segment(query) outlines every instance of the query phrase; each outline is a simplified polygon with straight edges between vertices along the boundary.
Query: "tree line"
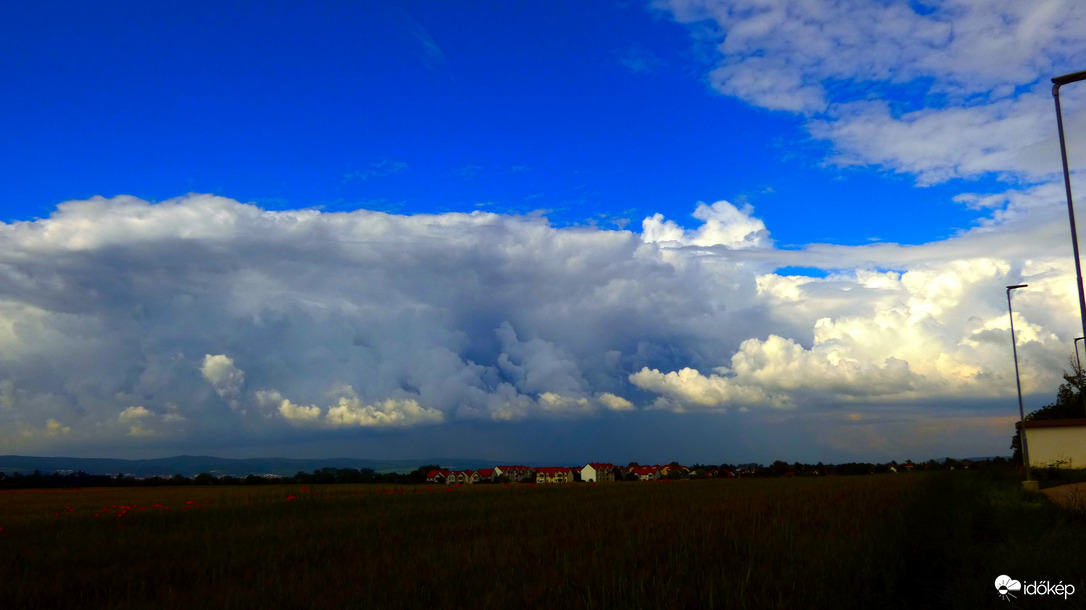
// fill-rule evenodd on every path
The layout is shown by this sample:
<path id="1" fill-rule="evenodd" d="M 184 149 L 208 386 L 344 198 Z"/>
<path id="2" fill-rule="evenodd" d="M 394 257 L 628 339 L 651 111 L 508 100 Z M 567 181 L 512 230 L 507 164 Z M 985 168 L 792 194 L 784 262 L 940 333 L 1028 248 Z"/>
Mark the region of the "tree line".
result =
<path id="1" fill-rule="evenodd" d="M 0 472 L 0 490 L 101 487 L 129 487 L 275 485 L 379 484 L 398 485 L 424 484 L 429 471 L 442 469 L 439 465 L 425 465 L 407 473 L 378 473 L 371 469 L 321 468 L 308 473 L 300 471 L 292 476 L 268 476 L 251 474 L 243 477 L 230 475 L 217 476 L 206 472 L 190 477 L 179 474 L 167 477 L 137 477 L 126 474 L 90 474 L 82 471 L 44 473 L 37 470 L 29 474 L 17 472 L 11 473 Z M 901 462 L 871 463 L 858 462 L 826 465 L 820 462 L 816 464 L 790 463 L 778 460 L 769 465 L 749 464 L 693 465 L 685 475 L 670 475 L 668 478 L 709 478 L 708 473 L 713 470 L 743 478 L 874 475 L 898 472 L 943 470 L 959 468 L 998 468 L 1010 466 L 1014 463 L 1002 457 L 982 462 L 975 462 L 950 459 L 914 464 L 910 461 Z M 626 471 L 620 467 L 616 480 L 633 480 L 620 474 Z M 496 482 L 501 483 L 510 481 L 499 478 Z"/>

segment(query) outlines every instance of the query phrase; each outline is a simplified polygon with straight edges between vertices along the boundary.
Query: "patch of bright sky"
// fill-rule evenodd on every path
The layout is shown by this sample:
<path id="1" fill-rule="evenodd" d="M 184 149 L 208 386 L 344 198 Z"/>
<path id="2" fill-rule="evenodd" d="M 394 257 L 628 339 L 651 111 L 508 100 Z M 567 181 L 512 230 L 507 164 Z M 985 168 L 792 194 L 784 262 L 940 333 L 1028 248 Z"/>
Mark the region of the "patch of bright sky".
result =
<path id="1" fill-rule="evenodd" d="M 787 266 L 776 269 L 775 272 L 777 275 L 788 276 L 800 276 L 822 278 L 828 277 L 829 273 L 823 269 L 811 267 L 791 266 Z"/>
<path id="2" fill-rule="evenodd" d="M 984 181 L 917 188 L 912 176 L 826 165 L 827 145 L 811 140 L 798 116 L 758 109 L 713 92 L 705 81 L 710 59 L 688 29 L 640 3 L 479 3 L 287 2 L 233 3 L 20 3 L 7 8 L 0 30 L 0 84 L 8 94 L 0 98 L 0 221 L 46 217 L 61 201 L 124 194 L 157 201 L 190 192 L 214 193 L 274 209 L 316 207 L 335 212 L 365 207 L 399 213 L 471 212 L 543 213 L 553 224 L 640 228 L 640 220 L 657 212 L 689 228 L 696 203 L 722 200 L 752 205 L 780 248 L 819 242 L 855 245 L 879 241 L 918 243 L 941 239 L 967 228 L 982 214 L 951 201 L 962 189 L 983 191 Z M 895 84 L 896 113 L 934 105 L 924 83 Z M 880 93 L 861 82 L 827 87 L 840 100 L 860 99 Z"/>

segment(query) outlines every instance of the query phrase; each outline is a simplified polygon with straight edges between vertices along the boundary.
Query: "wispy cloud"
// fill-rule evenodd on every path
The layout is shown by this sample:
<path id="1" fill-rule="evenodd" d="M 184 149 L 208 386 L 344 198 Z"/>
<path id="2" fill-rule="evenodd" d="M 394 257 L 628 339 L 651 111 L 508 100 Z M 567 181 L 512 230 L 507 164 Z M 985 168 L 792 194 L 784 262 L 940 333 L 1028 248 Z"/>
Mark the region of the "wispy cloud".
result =
<path id="1" fill-rule="evenodd" d="M 344 175 L 343 181 L 348 182 L 356 180 L 365 181 L 388 176 L 406 171 L 409 167 L 407 163 L 388 159 L 382 159 L 371 164 L 368 168 L 350 172 Z"/>
<path id="2" fill-rule="evenodd" d="M 401 11 L 402 23 L 406 24 L 405 30 L 407 34 L 415 43 L 415 47 L 423 63 L 432 71 L 438 71 L 444 69 L 448 63 L 448 59 L 445 53 L 426 28 L 413 17 L 405 11 Z"/>
<path id="3" fill-rule="evenodd" d="M 476 177 L 482 173 L 484 169 L 482 166 L 476 164 L 468 163 L 455 170 L 455 174 L 464 179 L 471 179 Z"/>
<path id="4" fill-rule="evenodd" d="M 668 64 L 665 60 L 649 50 L 639 46 L 631 46 L 617 53 L 617 62 L 622 66 L 631 72 L 637 74 L 648 74 L 655 73 L 663 68 Z"/>
<path id="5" fill-rule="evenodd" d="M 715 25 L 716 64 L 708 76 L 711 87 L 759 107 L 806 116 L 811 134 L 834 145 L 830 161 L 840 165 L 865 164 L 915 175 L 921 185 L 994 173 L 1037 180 L 1059 171 L 1049 77 L 1080 69 L 1086 61 L 1086 5 L 1056 0 L 1037 2 L 955 0 L 922 6 L 905 2 L 868 2 L 864 0 L 817 0 L 813 2 L 757 2 L 750 0 L 664 0 L 656 3 L 682 23 Z M 1071 114 L 1079 112 L 1083 95 L 1070 102 Z"/>

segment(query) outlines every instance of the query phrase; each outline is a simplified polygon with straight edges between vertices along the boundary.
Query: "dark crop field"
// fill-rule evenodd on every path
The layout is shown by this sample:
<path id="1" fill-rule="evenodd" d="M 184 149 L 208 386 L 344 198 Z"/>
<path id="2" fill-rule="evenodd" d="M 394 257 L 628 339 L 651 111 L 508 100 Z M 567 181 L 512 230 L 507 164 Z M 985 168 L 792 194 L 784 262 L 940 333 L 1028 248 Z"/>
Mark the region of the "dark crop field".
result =
<path id="1" fill-rule="evenodd" d="M 1074 607 L 1086 599 L 1086 522 L 1080 512 L 1056 508 L 1038 494 L 1025 494 L 1012 478 L 969 473 L 810 478 L 721 480 L 553 486 L 303 486 L 142 488 L 39 491 L 0 494 L 0 607 L 11 608 L 580 608 L 759 608 Z M 997 598 L 993 583 L 1000 574 L 1075 585 L 1077 599 L 1021 598 L 1009 604 Z"/>

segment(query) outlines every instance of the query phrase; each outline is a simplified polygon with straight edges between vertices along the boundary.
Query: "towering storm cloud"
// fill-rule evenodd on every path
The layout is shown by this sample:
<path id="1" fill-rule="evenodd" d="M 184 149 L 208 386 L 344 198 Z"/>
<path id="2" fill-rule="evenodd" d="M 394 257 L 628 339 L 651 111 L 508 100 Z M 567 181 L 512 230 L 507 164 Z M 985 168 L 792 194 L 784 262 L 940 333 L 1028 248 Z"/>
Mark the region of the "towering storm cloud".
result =
<path id="1" fill-rule="evenodd" d="M 1059 214 L 1016 216 L 927 246 L 811 246 L 803 250 L 778 250 L 754 210 L 725 202 L 697 205 L 690 230 L 658 214 L 644 219 L 641 232 L 552 226 L 540 218 L 481 213 L 401 216 L 378 212 L 269 211 L 221 197 L 192 195 L 157 204 L 126 197 L 67 202 L 45 219 L 0 226 L 0 441 L 24 451 L 47 450 L 57 438 L 91 444 L 170 442 L 200 436 L 283 438 L 383 429 L 409 430 L 478 423 L 547 422 L 622 417 L 627 423 L 656 410 L 679 420 L 693 413 L 758 413 L 832 421 L 873 417 L 887 405 L 901 405 L 915 422 L 952 413 L 968 426 L 968 405 L 979 399 L 1005 399 L 1014 391 L 1004 284 L 1029 283 L 1016 297 L 1016 321 L 1026 392 L 1053 391 L 1076 330 L 1073 270 L 1057 243 L 1018 240 L 997 256 L 990 240 L 1014 234 L 1040 237 L 1059 231 Z M 822 268 L 821 278 L 786 273 L 794 265 Z M 974 425 L 990 427 L 991 411 L 980 408 Z"/>

